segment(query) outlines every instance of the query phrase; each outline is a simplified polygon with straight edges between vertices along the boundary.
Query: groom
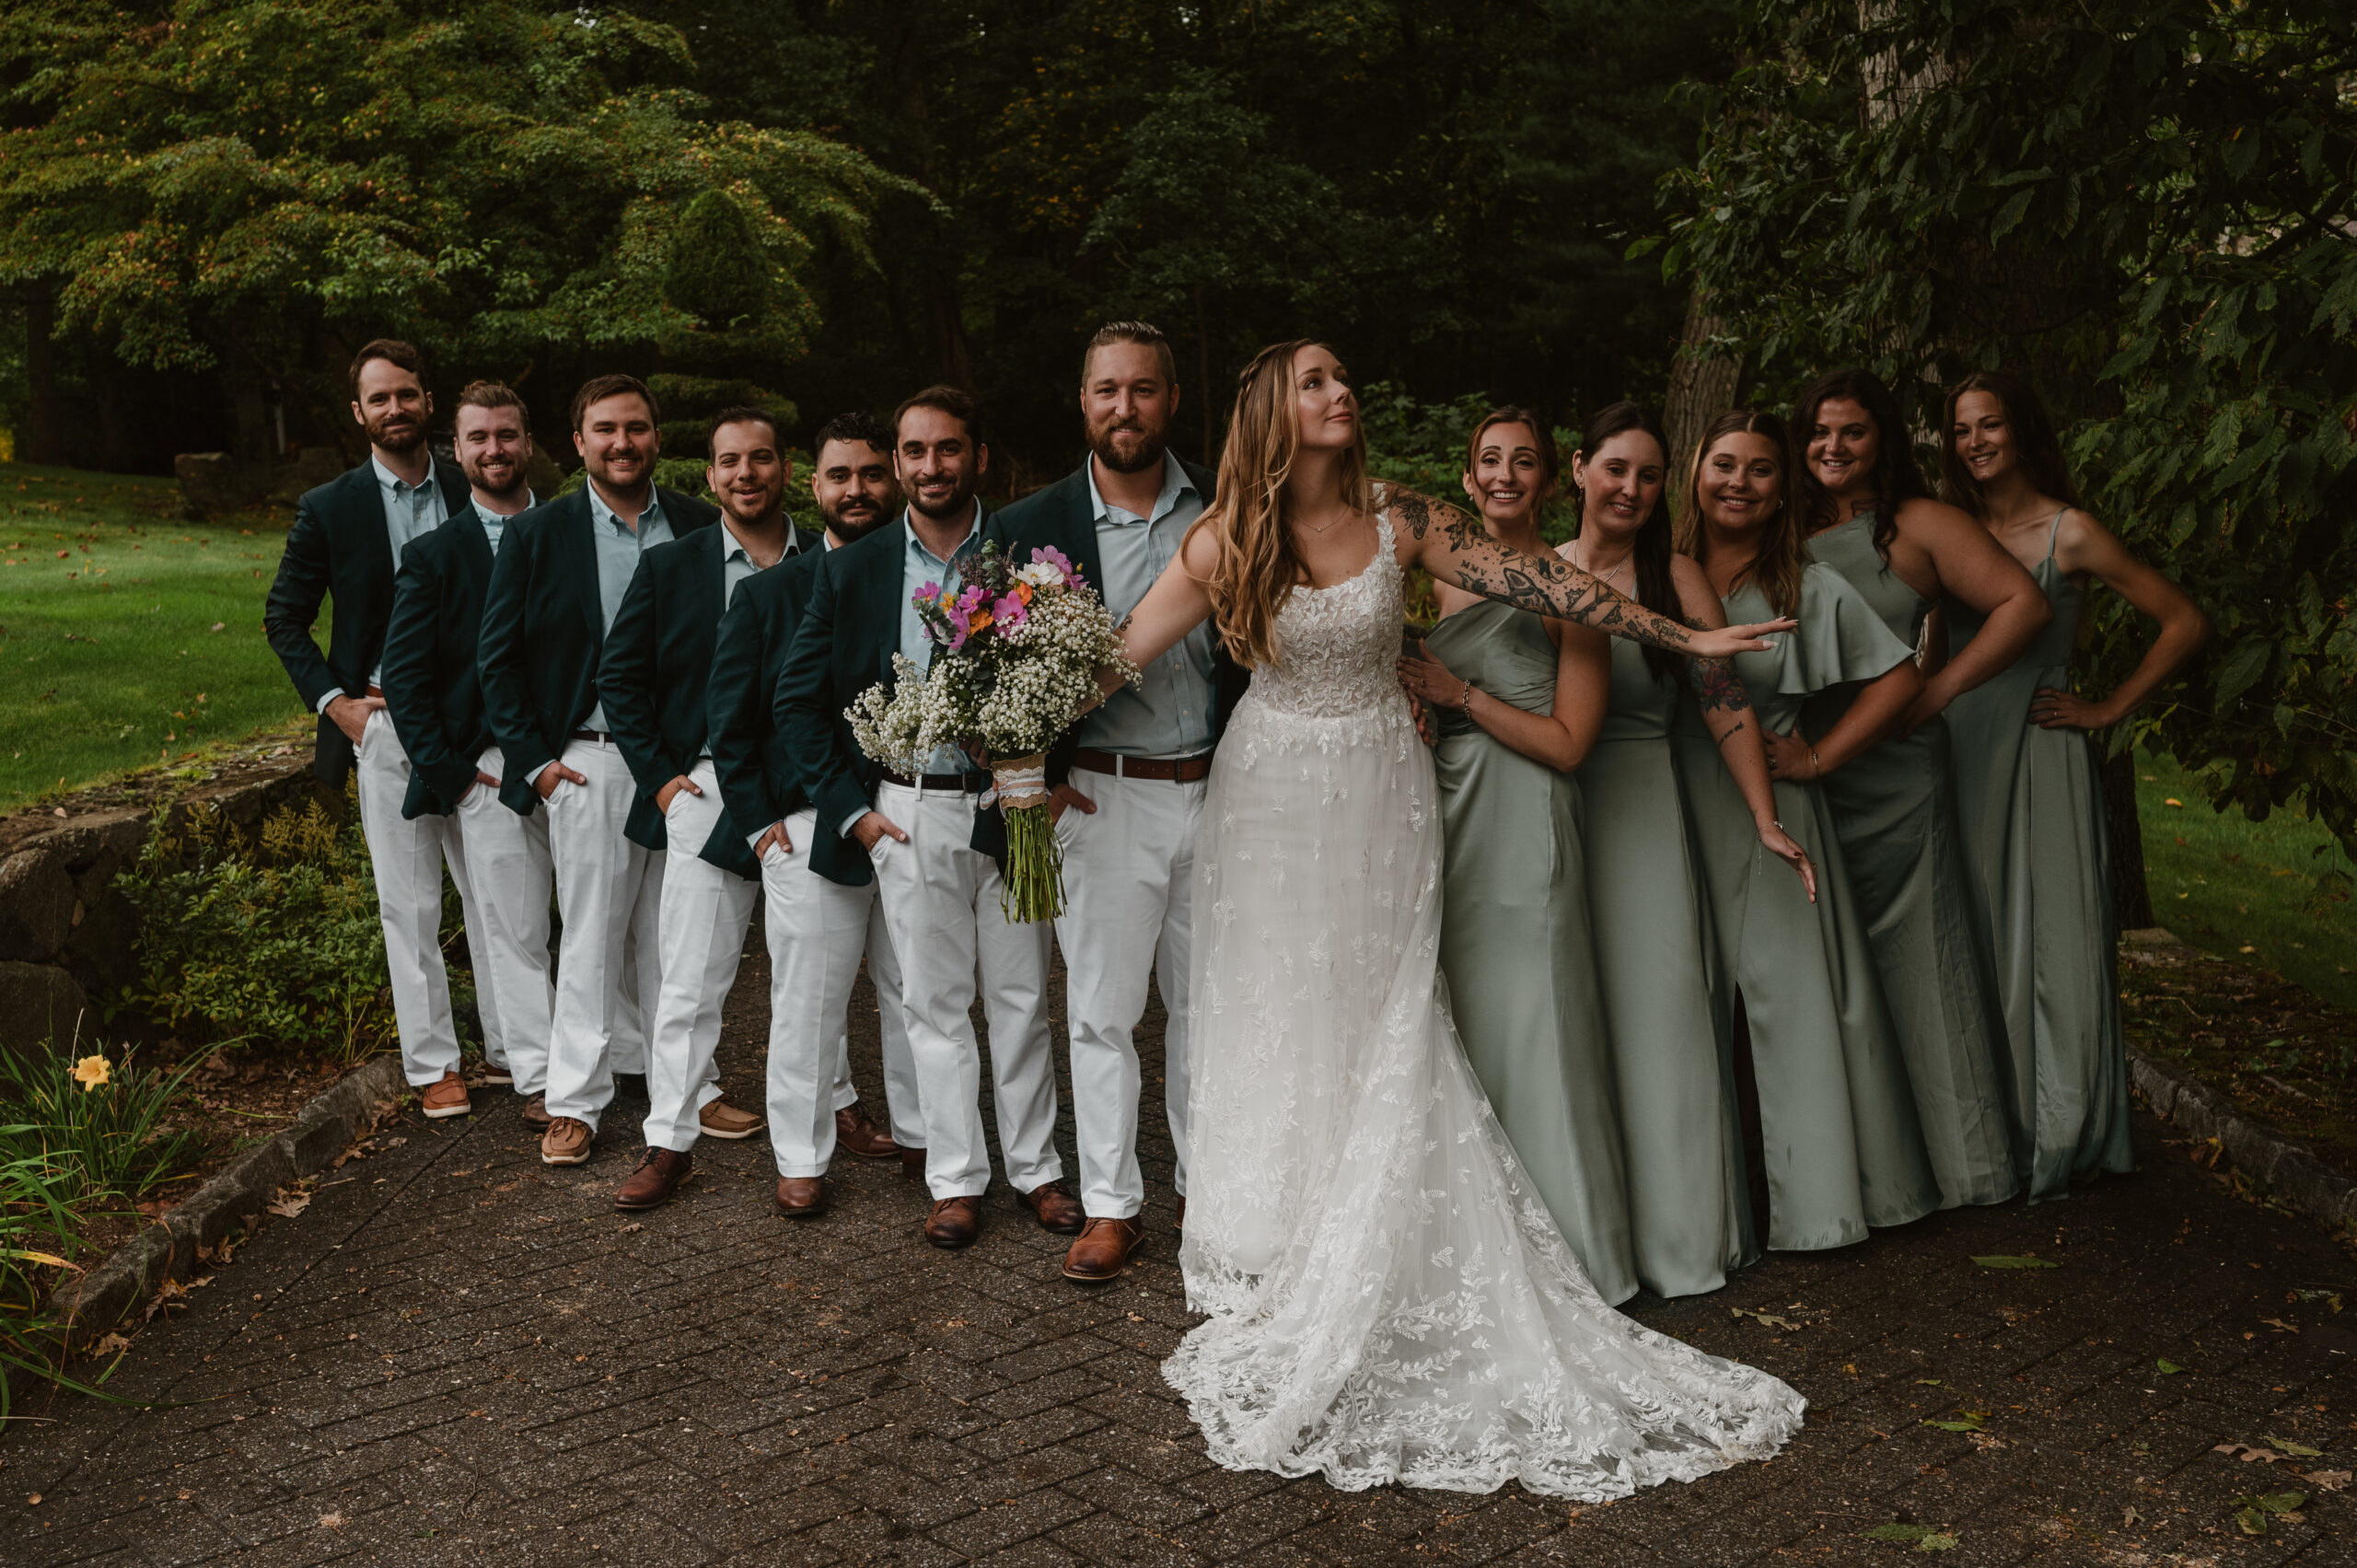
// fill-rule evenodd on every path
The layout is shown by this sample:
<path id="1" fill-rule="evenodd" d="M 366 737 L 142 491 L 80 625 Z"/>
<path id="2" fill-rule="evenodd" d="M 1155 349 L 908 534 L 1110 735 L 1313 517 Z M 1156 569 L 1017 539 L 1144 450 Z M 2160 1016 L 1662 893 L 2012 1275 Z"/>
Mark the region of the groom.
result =
<path id="1" fill-rule="evenodd" d="M 1086 1225 L 1063 1261 L 1066 1276 L 1091 1283 L 1118 1277 L 1140 1239 L 1144 1186 L 1136 1148 L 1142 1071 L 1132 1036 L 1145 1006 L 1149 971 L 1158 980 L 1166 1008 L 1164 1106 L 1178 1151 L 1178 1214 L 1183 1223 L 1187 1139 L 1189 965 L 1195 841 L 1216 738 L 1249 677 L 1226 656 L 1207 622 L 1147 668 L 1141 686 L 1122 689 L 1068 732 L 1050 753 L 1048 768 L 1063 859 L 1065 909 L 1055 928 L 1066 957 L 1072 1077 Z M 1085 350 L 1079 397 L 1090 455 L 1075 473 L 998 513 L 989 528 L 1021 561 L 1036 547 L 1054 547 L 1074 563 L 1117 617 L 1126 616 L 1150 588 L 1213 497 L 1213 477 L 1167 449 L 1178 396 L 1172 351 L 1161 331 L 1142 321 L 1116 321 L 1098 330 Z"/>

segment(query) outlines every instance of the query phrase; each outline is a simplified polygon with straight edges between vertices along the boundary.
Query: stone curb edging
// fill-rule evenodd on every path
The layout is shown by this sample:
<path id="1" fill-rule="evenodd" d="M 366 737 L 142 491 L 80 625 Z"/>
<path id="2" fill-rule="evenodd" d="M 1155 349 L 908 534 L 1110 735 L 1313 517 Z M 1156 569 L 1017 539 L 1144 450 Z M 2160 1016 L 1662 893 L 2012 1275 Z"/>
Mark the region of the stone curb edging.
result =
<path id="1" fill-rule="evenodd" d="M 189 1279 L 199 1266 L 199 1250 L 213 1247 L 238 1227 L 258 1223 L 279 1191 L 328 1167 L 360 1133 L 409 1092 L 399 1055 L 388 1053 L 364 1063 L 314 1098 L 286 1129 L 235 1159 L 185 1200 L 116 1249 L 81 1277 L 63 1334 L 69 1348 L 81 1350 L 122 1324 L 167 1281 Z"/>
<path id="2" fill-rule="evenodd" d="M 2245 1113 L 2226 1096 L 2179 1067 L 2153 1059 L 2131 1048 L 2126 1052 L 2131 1086 L 2159 1119 L 2200 1140 L 2215 1139 L 2235 1166 L 2282 1203 L 2342 1235 L 2357 1233 L 2357 1181 L 2334 1170 L 2309 1149 Z M 2163 928 L 2123 933 L 2125 942 L 2135 948 L 2174 948 L 2199 953 Z"/>

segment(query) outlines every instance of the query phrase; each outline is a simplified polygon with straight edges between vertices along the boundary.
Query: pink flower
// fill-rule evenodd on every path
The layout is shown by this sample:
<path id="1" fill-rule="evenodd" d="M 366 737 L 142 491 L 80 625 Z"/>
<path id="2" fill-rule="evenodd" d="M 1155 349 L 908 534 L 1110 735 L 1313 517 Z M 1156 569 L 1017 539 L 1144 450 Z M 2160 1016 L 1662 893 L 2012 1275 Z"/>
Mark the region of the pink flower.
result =
<path id="1" fill-rule="evenodd" d="M 1028 609 L 1023 600 L 1011 594 L 997 600 L 993 608 L 993 613 L 998 624 L 1009 629 L 1022 626 L 1028 619 Z"/>
<path id="2" fill-rule="evenodd" d="M 1052 564 L 1062 574 L 1067 583 L 1078 587 L 1083 581 L 1082 575 L 1062 552 L 1052 547 L 1039 547 L 1032 552 L 1033 563 Z"/>
<path id="3" fill-rule="evenodd" d="M 940 598 L 942 591 L 940 583 L 928 581 L 922 586 L 912 597 L 914 601 L 922 605 L 927 605 Z"/>

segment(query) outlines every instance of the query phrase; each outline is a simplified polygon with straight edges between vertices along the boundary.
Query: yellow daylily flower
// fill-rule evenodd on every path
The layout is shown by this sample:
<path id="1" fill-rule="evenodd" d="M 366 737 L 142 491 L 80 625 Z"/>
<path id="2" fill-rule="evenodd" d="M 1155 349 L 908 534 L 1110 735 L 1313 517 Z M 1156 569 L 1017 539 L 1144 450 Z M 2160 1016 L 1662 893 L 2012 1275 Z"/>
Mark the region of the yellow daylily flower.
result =
<path id="1" fill-rule="evenodd" d="M 110 1063 L 102 1054 L 93 1054 L 79 1060 L 73 1070 L 71 1076 L 82 1086 L 84 1092 L 90 1092 L 109 1082 L 110 1078 Z"/>

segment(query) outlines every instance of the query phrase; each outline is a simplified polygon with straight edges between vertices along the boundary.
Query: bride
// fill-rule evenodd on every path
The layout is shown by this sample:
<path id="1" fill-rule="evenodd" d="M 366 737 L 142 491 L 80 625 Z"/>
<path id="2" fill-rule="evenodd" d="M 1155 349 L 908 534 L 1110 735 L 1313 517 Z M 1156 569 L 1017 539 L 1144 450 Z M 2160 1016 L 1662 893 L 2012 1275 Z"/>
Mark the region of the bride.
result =
<path id="1" fill-rule="evenodd" d="M 1325 346 L 1302 341 L 1265 349 L 1243 373 L 1213 505 L 1130 620 L 1125 651 L 1142 668 L 1208 618 L 1254 678 L 1215 754 L 1197 862 L 1190 1205 L 1180 1254 L 1190 1306 L 1209 1315 L 1164 1365 L 1224 1467 L 1325 1477 L 1353 1491 L 1386 1482 L 1485 1493 L 1511 1479 L 1547 1495 L 1598 1501 L 1773 1454 L 1800 1425 L 1805 1400 L 1780 1380 L 1648 1330 L 1604 1304 L 1564 1244 L 1464 1060 L 1437 966 L 1442 825 L 1434 770 L 1396 679 L 1405 571 L 1417 565 L 1478 594 L 1692 655 L 1705 706 L 1742 705 L 1728 657 L 1794 622 L 1701 632 L 1653 614 L 1560 560 L 1504 550 L 1455 509 L 1368 482 L 1363 435 L 1347 374 Z"/>

